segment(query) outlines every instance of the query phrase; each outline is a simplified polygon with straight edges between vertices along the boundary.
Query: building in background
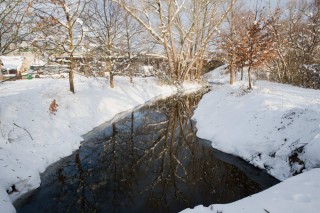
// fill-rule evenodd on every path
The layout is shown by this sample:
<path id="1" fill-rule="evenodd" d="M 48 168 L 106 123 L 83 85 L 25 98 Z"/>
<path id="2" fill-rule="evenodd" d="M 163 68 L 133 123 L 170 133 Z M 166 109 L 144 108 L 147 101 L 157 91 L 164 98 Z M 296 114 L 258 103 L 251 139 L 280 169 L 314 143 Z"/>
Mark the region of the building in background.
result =
<path id="1" fill-rule="evenodd" d="M 0 56 L 0 61 L 1 59 L 2 65 L 1 74 L 2 80 L 6 80 L 11 78 L 15 78 L 16 79 L 21 77 L 22 75 L 22 73 L 27 72 L 30 68 L 30 62 L 27 58 L 20 56 Z"/>

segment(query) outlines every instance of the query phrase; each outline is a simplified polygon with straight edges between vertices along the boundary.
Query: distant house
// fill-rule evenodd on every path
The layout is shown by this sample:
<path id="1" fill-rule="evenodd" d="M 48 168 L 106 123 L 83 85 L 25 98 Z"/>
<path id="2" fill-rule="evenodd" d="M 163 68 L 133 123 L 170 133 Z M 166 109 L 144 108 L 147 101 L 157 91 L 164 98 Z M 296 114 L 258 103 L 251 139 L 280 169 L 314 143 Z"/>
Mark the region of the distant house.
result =
<path id="1" fill-rule="evenodd" d="M 0 56 L 0 60 L 1 60 L 3 65 L 2 66 L 1 72 L 3 79 L 5 79 L 17 77 L 19 78 L 22 74 L 24 72 L 28 71 L 30 68 L 30 62 L 25 57 L 17 56 Z"/>

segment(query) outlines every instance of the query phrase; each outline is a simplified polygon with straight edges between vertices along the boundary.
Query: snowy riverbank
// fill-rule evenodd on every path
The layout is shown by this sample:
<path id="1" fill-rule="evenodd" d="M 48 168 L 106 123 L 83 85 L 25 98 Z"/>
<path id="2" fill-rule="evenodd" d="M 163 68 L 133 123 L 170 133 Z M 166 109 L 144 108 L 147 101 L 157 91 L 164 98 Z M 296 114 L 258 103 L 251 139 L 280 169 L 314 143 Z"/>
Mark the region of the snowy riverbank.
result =
<path id="1" fill-rule="evenodd" d="M 320 207 L 319 185 L 320 169 L 312 169 L 320 167 L 320 90 L 305 89 L 293 86 L 261 81 L 257 81 L 252 91 L 246 91 L 247 82 L 238 82 L 232 86 L 228 85 L 228 77 L 221 74 L 223 67 L 208 74 L 208 81 L 214 84 L 212 91 L 204 96 L 198 106 L 193 117 L 197 122 L 198 132 L 196 136 L 212 141 L 212 146 L 217 149 L 241 157 L 254 165 L 266 170 L 275 177 L 284 181 L 278 185 L 256 195 L 225 206 L 215 205 L 205 208 L 200 206 L 192 210 L 186 210 L 186 212 L 290 212 L 317 212 Z M 292 178 L 288 177 L 301 172 L 306 173 Z"/>
<path id="2" fill-rule="evenodd" d="M 130 85 L 128 77 L 115 77 L 115 89 L 110 89 L 107 79 L 89 79 L 82 77 L 76 77 L 75 82 L 76 94 L 69 93 L 68 79 L 38 79 L 9 82 L 0 85 L 0 158 L 0 204 L 2 213 L 15 211 L 5 191 L 9 191 L 11 200 L 12 201 L 29 191 L 39 186 L 40 182 L 40 173 L 44 171 L 47 166 L 65 156 L 69 155 L 78 148 L 82 139 L 81 135 L 85 134 L 93 128 L 111 119 L 118 113 L 129 110 L 154 98 L 171 95 L 177 92 L 177 88 L 160 84 L 153 78 L 134 78 L 134 83 Z M 55 98 L 58 105 L 56 114 L 49 113 L 49 106 Z M 201 85 L 185 84 L 184 89 L 198 89 Z M 13 185 L 18 192 L 11 192 Z"/>
<path id="3" fill-rule="evenodd" d="M 299 213 L 303 212 L 310 213 L 315 213 L 319 212 L 320 206 L 319 198 L 320 196 L 320 184 L 319 180 L 320 176 L 320 169 L 315 169 L 288 179 L 266 190 L 235 202 L 228 204 L 214 204 L 208 207 L 200 205 L 192 209 L 186 209 L 180 213 L 245 213 Z"/>

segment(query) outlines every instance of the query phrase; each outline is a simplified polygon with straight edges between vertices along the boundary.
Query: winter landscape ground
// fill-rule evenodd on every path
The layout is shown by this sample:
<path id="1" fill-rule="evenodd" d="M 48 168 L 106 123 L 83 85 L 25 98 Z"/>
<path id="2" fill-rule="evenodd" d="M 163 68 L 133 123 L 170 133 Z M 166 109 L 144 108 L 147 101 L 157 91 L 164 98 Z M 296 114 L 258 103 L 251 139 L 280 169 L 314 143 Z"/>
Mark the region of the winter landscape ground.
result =
<path id="1" fill-rule="evenodd" d="M 198 136 L 212 141 L 212 147 L 243 158 L 254 165 L 267 170 L 271 174 L 283 182 L 265 191 L 231 204 L 219 205 L 214 204 L 208 207 L 199 206 L 192 209 L 186 209 L 184 212 L 317 212 L 320 207 L 320 169 L 314 169 L 320 167 L 320 158 L 318 154 L 320 150 L 320 91 L 261 81 L 256 81 L 253 91 L 247 91 L 245 82 L 240 82 L 232 86 L 227 84 L 227 77 L 221 74 L 224 68 L 220 68 L 207 75 L 207 80 L 213 85 L 212 91 L 203 97 L 193 117 L 197 122 Z M 16 212 L 11 202 L 25 193 L 40 185 L 40 173 L 44 171 L 47 166 L 63 157 L 68 155 L 78 148 L 82 140 L 81 136 L 97 126 L 113 118 L 117 113 L 129 110 L 152 99 L 170 95 L 176 92 L 178 88 L 161 84 L 153 78 L 135 78 L 133 84 L 129 84 L 129 78 L 121 77 L 116 77 L 116 87 L 111 90 L 106 79 L 89 79 L 82 77 L 77 77 L 75 82 L 76 94 L 71 94 L 68 90 L 68 81 L 64 79 L 37 79 L 2 83 L 0 90 L 0 115 L 1 119 L 0 128 L 0 200 L 1 212 Z M 58 105 L 56 113 L 50 113 L 49 107 L 54 99 Z M 183 89 L 197 89 L 201 85 L 186 84 Z M 13 184 L 18 192 L 12 192 Z M 293 174 L 304 172 L 294 177 Z"/>
<path id="2" fill-rule="evenodd" d="M 40 173 L 44 171 L 47 166 L 65 156 L 69 155 L 78 148 L 82 139 L 81 135 L 85 134 L 97 126 L 111 119 L 118 113 L 132 109 L 144 103 L 153 99 L 171 95 L 177 92 L 177 88 L 172 86 L 166 86 L 160 83 L 153 78 L 135 78 L 132 85 L 128 77 L 116 77 L 116 87 L 111 90 L 107 79 L 90 79 L 78 76 L 75 80 L 76 94 L 69 93 L 67 79 L 37 79 L 2 83 L 0 89 L 0 115 L 1 119 L 0 128 L 1 135 L 0 140 L 0 200 L 1 212 L 15 212 L 11 202 L 25 193 L 39 186 L 40 182 Z M 49 107 L 55 98 L 57 105 L 57 112 L 50 113 Z M 183 89 L 190 89 L 199 88 L 201 85 L 185 84 Z M 11 195 L 9 200 L 6 190 Z M 15 190 L 11 191 L 14 184 Z"/>
<path id="3" fill-rule="evenodd" d="M 320 206 L 320 185 L 319 181 L 320 175 L 320 127 L 320 91 L 263 81 L 256 81 L 254 89 L 250 91 L 246 90 L 246 82 L 238 82 L 231 87 L 228 83 L 228 77 L 222 74 L 226 71 L 222 67 L 206 75 L 208 80 L 214 85 L 212 91 L 205 95 L 200 102 L 193 117 L 197 121 L 198 137 L 212 141 L 212 146 L 220 150 L 240 157 L 254 165 L 266 170 L 272 175 L 283 182 L 262 192 L 236 202 L 224 205 L 212 205 L 208 207 L 199 206 L 193 209 L 189 209 L 182 212 L 221 212 L 225 213 L 232 212 L 250 212 L 254 213 L 261 212 L 281 213 L 286 212 L 319 212 Z M 304 172 L 294 177 L 292 176 L 301 172 Z"/>

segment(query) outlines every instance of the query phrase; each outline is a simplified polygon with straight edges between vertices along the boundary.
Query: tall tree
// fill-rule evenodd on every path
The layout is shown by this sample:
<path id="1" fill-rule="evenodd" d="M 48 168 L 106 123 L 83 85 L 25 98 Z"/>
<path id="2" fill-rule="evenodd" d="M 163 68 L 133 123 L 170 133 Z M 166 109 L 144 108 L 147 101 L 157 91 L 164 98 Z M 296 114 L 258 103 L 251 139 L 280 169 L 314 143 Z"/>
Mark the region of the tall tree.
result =
<path id="1" fill-rule="evenodd" d="M 232 15 L 233 20 L 229 20 L 229 23 L 232 22 L 224 32 L 222 32 L 218 45 L 223 51 L 225 60 L 229 63 L 230 75 L 230 83 L 232 84 L 234 77 L 234 69 L 237 68 L 243 70 L 244 67 L 248 67 L 249 90 L 252 88 L 252 77 L 251 75 L 252 69 L 257 68 L 274 58 L 276 50 L 275 34 L 270 28 L 279 18 L 279 12 L 276 8 L 272 13 L 268 13 L 263 9 L 256 9 L 255 11 L 247 10 L 234 12 Z"/>
<path id="2" fill-rule="evenodd" d="M 78 47 L 79 48 L 82 43 L 83 38 L 85 34 L 85 30 L 83 27 L 83 22 L 81 19 L 81 17 L 87 4 L 88 4 L 90 0 L 38 0 L 33 3 L 33 8 L 38 17 L 38 26 L 37 30 L 42 33 L 32 42 L 39 48 L 43 47 L 51 49 L 54 53 L 58 52 L 67 54 L 69 58 L 69 79 L 70 91 L 75 94 L 74 81 L 74 54 Z"/>
<path id="3" fill-rule="evenodd" d="M 266 62 L 271 60 L 275 55 L 275 44 L 274 33 L 270 32 L 269 28 L 271 24 L 275 19 L 275 17 L 271 17 L 265 18 L 263 14 L 254 13 L 252 14 L 248 14 L 249 22 L 247 22 L 246 29 L 247 31 L 246 36 L 243 37 L 242 42 L 242 47 L 240 52 L 240 60 L 244 60 L 245 64 L 248 68 L 248 73 L 249 89 L 252 89 L 252 78 L 251 73 L 253 68 L 258 68 Z"/>
<path id="4" fill-rule="evenodd" d="M 104 64 L 104 66 L 100 68 L 103 74 L 106 71 L 110 73 L 110 86 L 115 84 L 112 82 L 113 70 L 121 70 L 123 74 L 127 74 L 132 75 L 132 72 L 128 72 L 130 65 L 132 58 L 143 52 L 148 51 L 153 45 L 147 42 L 151 40 L 144 37 L 145 31 L 138 22 L 130 17 L 121 9 L 119 5 L 111 0 L 103 0 L 101 1 L 92 1 L 87 7 L 85 15 L 85 24 L 90 32 L 87 35 L 89 42 L 95 44 L 95 47 L 88 52 L 90 58 L 94 58 L 99 63 Z"/>
<path id="5" fill-rule="evenodd" d="M 154 40 L 162 46 L 167 57 L 168 61 L 168 68 L 167 73 L 171 78 L 173 82 L 180 83 L 188 78 L 199 79 L 203 66 L 203 60 L 207 52 L 210 43 L 216 32 L 218 27 L 222 22 L 236 0 L 223 1 L 219 0 L 179 0 L 175 1 L 167 0 L 153 0 L 149 1 L 141 0 L 137 1 L 125 0 L 112 0 L 121 6 L 126 12 L 140 23 L 150 34 Z M 226 4 L 225 9 L 222 8 Z"/>
<path id="6" fill-rule="evenodd" d="M 220 31 L 218 39 L 216 41 L 217 47 L 222 51 L 222 55 L 223 61 L 225 61 L 228 65 L 230 76 L 229 84 L 230 82 L 231 86 L 235 81 L 235 72 L 237 68 L 243 67 L 238 63 L 240 63 L 239 56 L 239 46 L 242 38 L 245 33 L 245 29 L 242 24 L 242 17 L 245 15 L 242 7 L 240 6 L 244 3 L 242 1 L 238 1 L 236 5 L 232 7 L 232 8 L 226 19 L 225 27 Z"/>

